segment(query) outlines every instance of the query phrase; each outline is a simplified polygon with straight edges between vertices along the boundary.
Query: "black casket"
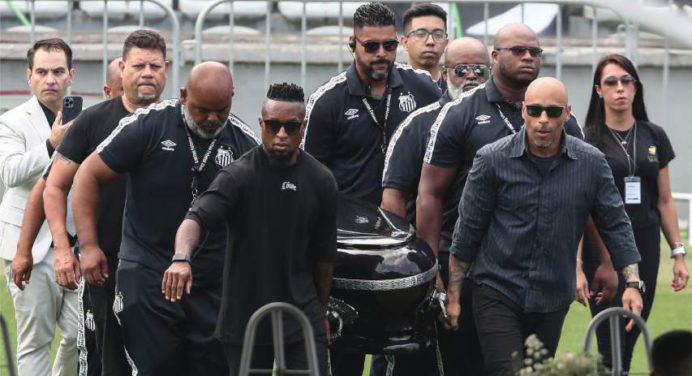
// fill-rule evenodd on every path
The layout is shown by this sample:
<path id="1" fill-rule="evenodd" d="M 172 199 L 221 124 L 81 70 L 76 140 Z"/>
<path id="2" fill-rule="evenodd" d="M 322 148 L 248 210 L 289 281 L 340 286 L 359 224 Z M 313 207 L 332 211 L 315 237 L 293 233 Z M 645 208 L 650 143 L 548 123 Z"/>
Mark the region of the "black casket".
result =
<path id="1" fill-rule="evenodd" d="M 373 205 L 364 202 L 342 197 L 339 202 L 337 221 L 337 241 L 338 247 L 329 310 L 332 332 L 332 347 L 350 351 L 385 354 L 410 353 L 432 346 L 435 339 L 434 319 L 441 295 L 434 294 L 434 284 L 438 266 L 434 256 L 428 245 L 416 237 L 413 229 L 406 220 Z"/>

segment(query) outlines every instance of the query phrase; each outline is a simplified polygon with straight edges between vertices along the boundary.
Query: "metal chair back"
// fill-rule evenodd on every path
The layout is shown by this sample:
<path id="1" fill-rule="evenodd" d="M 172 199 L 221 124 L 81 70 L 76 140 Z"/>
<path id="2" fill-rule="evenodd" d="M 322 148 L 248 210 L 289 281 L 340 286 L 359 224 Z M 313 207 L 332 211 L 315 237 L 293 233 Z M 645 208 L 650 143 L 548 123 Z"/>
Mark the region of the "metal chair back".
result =
<path id="1" fill-rule="evenodd" d="M 253 374 L 273 374 L 274 369 L 256 369 L 250 368 L 251 364 L 257 327 L 263 318 L 269 314 L 271 318 L 273 343 L 275 362 L 276 374 L 280 376 L 291 374 L 292 375 L 302 375 L 319 376 L 319 370 L 315 343 L 313 329 L 308 319 L 304 313 L 296 307 L 290 304 L 281 302 L 275 302 L 267 304 L 260 308 L 250 317 L 245 331 L 239 371 L 239 376 L 247 376 Z M 304 340 L 308 366 L 306 370 L 287 369 L 284 349 L 283 318 L 284 313 L 292 315 L 298 321 L 302 328 L 302 332 Z"/>
<path id="2" fill-rule="evenodd" d="M 615 376 L 620 376 L 623 374 L 622 363 L 622 352 L 620 320 L 622 320 L 622 316 L 633 319 L 635 324 L 641 329 L 644 339 L 646 353 L 649 371 L 652 371 L 652 365 L 651 348 L 652 342 L 650 333 L 644 320 L 638 315 L 629 310 L 617 307 L 613 307 L 605 310 L 596 315 L 591 321 L 587 327 L 584 348 L 584 353 L 589 354 L 596 328 L 602 324 L 607 319 L 610 324 L 610 339 L 611 345 L 612 367 L 611 374 Z"/>

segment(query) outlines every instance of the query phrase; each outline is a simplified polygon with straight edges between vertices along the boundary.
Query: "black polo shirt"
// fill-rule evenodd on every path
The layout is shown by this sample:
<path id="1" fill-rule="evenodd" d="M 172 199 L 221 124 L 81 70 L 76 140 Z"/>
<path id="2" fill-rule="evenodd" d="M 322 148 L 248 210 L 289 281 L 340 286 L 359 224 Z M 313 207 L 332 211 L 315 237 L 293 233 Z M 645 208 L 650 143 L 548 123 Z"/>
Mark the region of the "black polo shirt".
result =
<path id="1" fill-rule="evenodd" d="M 127 190 L 122 241 L 118 258 L 138 263 L 163 273 L 170 265 L 173 254 L 175 234 L 190 206 L 192 198 L 191 187 L 193 176 L 193 159 L 190 145 L 178 100 L 167 100 L 136 111 L 133 115 L 123 119 L 115 130 L 96 150 L 108 167 L 121 174 L 128 173 Z M 257 145 L 258 141 L 250 129 L 234 116 L 230 116 L 223 130 L 218 136 L 205 165 L 198 178 L 200 193 L 207 188 L 218 171 Z M 192 267 L 195 284 L 220 283 L 226 240 L 225 230 L 209 232 L 200 248 L 193 256 Z M 199 138 L 190 133 L 199 161 L 202 161 L 212 141 Z"/>
<path id="2" fill-rule="evenodd" d="M 467 176 L 477 151 L 484 146 L 520 130 L 524 123 L 520 109 L 505 101 L 496 87 L 492 76 L 487 82 L 471 90 L 461 94 L 459 98 L 445 105 L 436 119 L 430 130 L 430 138 L 425 152 L 424 163 L 442 167 L 458 167 L 458 173 L 452 185 L 447 191 L 443 204 L 443 220 L 440 237 L 439 251 L 448 252 L 457 216 L 457 208 Z M 565 130 L 568 135 L 583 139 L 583 133 L 573 114 L 565 125 Z"/>
<path id="3" fill-rule="evenodd" d="M 410 194 L 410 198 L 407 202 L 407 215 L 409 222 L 415 225 L 415 203 L 422 165 L 431 127 L 443 106 L 451 100 L 447 91 L 438 101 L 418 109 L 408 116 L 400 125 L 394 134 L 389 144 L 385 158 L 382 184 L 383 188 L 392 188 Z"/>
<path id="4" fill-rule="evenodd" d="M 311 95 L 306 108 L 306 117 L 308 124 L 303 148 L 331 170 L 336 179 L 339 191 L 350 197 L 366 200 L 378 205 L 381 201 L 382 185 L 382 172 L 386 147 L 399 124 L 412 112 L 439 99 L 442 93 L 427 71 L 413 69 L 407 65 L 395 63 L 389 75 L 388 87 L 382 98 L 378 100 L 370 97 L 358 76 L 354 66 L 334 77 Z"/>

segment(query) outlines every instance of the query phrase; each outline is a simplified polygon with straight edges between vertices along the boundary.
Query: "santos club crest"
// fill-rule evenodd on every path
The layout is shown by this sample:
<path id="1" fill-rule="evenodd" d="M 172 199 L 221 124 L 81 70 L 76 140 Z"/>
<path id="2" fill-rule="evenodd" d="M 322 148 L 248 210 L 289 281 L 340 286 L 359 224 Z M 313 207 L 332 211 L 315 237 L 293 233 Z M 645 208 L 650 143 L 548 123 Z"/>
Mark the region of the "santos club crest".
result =
<path id="1" fill-rule="evenodd" d="M 414 97 L 410 92 L 407 94 L 401 94 L 398 99 L 399 99 L 399 109 L 404 112 L 411 112 L 416 109 L 417 105 Z"/>
<path id="2" fill-rule="evenodd" d="M 234 157 L 232 149 L 228 146 L 221 145 L 218 149 L 214 160 L 216 164 L 219 168 L 223 168 L 230 164 L 230 163 L 234 161 Z"/>

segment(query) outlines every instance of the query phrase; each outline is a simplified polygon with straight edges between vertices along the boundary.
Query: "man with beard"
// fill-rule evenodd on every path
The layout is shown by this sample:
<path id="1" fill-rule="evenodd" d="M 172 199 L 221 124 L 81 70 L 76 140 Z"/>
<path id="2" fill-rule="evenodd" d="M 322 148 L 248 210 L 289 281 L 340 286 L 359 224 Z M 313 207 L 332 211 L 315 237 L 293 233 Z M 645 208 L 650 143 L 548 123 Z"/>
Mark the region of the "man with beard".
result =
<path id="1" fill-rule="evenodd" d="M 223 295 L 216 336 L 224 343 L 231 376 L 238 373 L 245 329 L 250 316 L 263 305 L 277 301 L 293 304 L 307 315 L 314 331 L 320 375 L 328 375 L 325 315 L 331 286 L 333 265 L 336 254 L 336 183 L 329 170 L 308 154 L 298 148 L 305 129 L 305 110 L 303 89 L 293 84 L 272 84 L 263 105 L 259 121 L 263 144 L 249 152 L 235 163 L 221 170 L 208 189 L 193 206 L 180 226 L 176 235 L 175 252 L 189 258 L 198 246 L 203 233 L 218 228 L 228 228 L 230 241 L 227 245 Z M 185 293 L 195 293 L 189 263 L 175 261 L 164 274 L 163 291 L 170 299 L 181 299 Z M 287 319 L 284 328 L 286 366 L 290 369 L 307 369 L 304 339 L 298 323 L 292 319 Z M 274 357 L 270 327 L 265 323 L 260 326 L 256 336 L 251 369 L 272 369 Z"/>
<path id="2" fill-rule="evenodd" d="M 210 183 L 217 171 L 255 146 L 257 142 L 249 128 L 230 113 L 234 83 L 227 68 L 219 63 L 207 62 L 196 66 L 190 71 L 186 87 L 180 90 L 180 100 L 168 100 L 154 104 L 123 119 L 118 126 L 81 165 L 74 179 L 73 211 L 81 246 L 86 255 L 95 255 L 84 275 L 89 283 L 100 285 L 110 276 L 97 229 L 97 208 L 102 185 L 124 174 L 128 174 L 122 240 L 120 247 L 113 310 L 122 328 L 123 340 L 134 371 L 144 375 L 215 375 L 228 373 L 219 344 L 212 336 L 219 308 L 225 231 L 221 230 L 208 233 L 198 255 L 194 256 L 195 291 L 183 299 L 166 300 L 161 294 L 163 273 L 172 261 L 192 261 L 173 254 L 175 231 L 193 202 Z"/>
<path id="3" fill-rule="evenodd" d="M 631 225 L 605 156 L 596 148 L 564 133 L 564 125 L 570 117 L 567 91 L 563 83 L 553 77 L 535 79 L 526 89 L 522 112 L 525 123 L 516 133 L 483 147 L 476 154 L 459 204 L 459 214 L 450 248 L 448 304 L 449 324 L 455 330 L 460 310 L 459 297 L 461 288 L 472 281 L 464 281 L 473 262 L 473 310 L 485 363 L 483 376 L 514 375 L 513 353 L 517 353 L 518 363 L 523 361 L 524 342 L 529 335 L 535 334 L 545 347 L 547 357 L 554 357 L 565 316 L 575 296 L 576 249 L 586 226 L 587 217 L 592 216 L 606 245 L 616 270 L 621 270 L 624 280 L 629 283 L 622 296 L 622 306 L 639 316 L 643 308 L 637 264 L 641 259 L 636 247 Z"/>
<path id="4" fill-rule="evenodd" d="M 405 12 L 403 17 L 404 29 L 404 35 L 400 37 L 401 43 L 407 51 L 409 65 L 416 69 L 428 70 L 434 80 L 442 90 L 446 90 L 446 84 L 439 63 L 448 42 L 446 27 L 447 14 L 440 6 L 429 3 L 421 3 L 413 6 Z"/>
<path id="5" fill-rule="evenodd" d="M 304 149 L 327 166 L 335 176 L 340 192 L 353 198 L 362 199 L 378 205 L 382 196 L 381 181 L 384 157 L 389 141 L 397 127 L 405 117 L 419 107 L 432 103 L 440 97 L 441 92 L 427 72 L 394 62 L 398 45 L 394 13 L 386 6 L 380 3 L 369 3 L 359 7 L 353 15 L 354 35 L 350 36 L 349 46 L 353 52 L 355 59 L 353 65 L 316 90 L 309 99 L 306 110 L 307 128 L 304 143 Z"/>
<path id="6" fill-rule="evenodd" d="M 44 210 L 56 246 L 55 275 L 58 283 L 69 288 L 76 288 L 82 274 L 86 283 L 80 290 L 83 302 L 88 302 L 90 306 L 80 323 L 80 335 L 95 332 L 96 350 L 80 348 L 80 366 L 91 374 L 99 368 L 91 361 L 85 364 L 84 359 L 90 359 L 93 353 L 98 353 L 102 375 L 120 375 L 132 373 L 124 349 L 120 328 L 112 310 L 115 293 L 115 275 L 118 263 L 117 256 L 121 239 L 126 180 L 125 176 L 120 176 L 104 186 L 99 202 L 98 219 L 98 234 L 102 250 L 81 249 L 79 261 L 66 246 L 68 241 L 64 234 L 66 219 L 72 215 L 68 211 L 68 197 L 74 177 L 80 165 L 116 127 L 121 119 L 135 111 L 157 101 L 164 89 L 167 75 L 166 44 L 162 36 L 152 30 L 137 30 L 128 35 L 123 45 L 122 58 L 115 59 L 109 66 L 108 83 L 110 91 L 103 90 L 107 96 L 117 94 L 118 86 L 122 87 L 121 94 L 91 107 L 81 113 L 57 150 L 58 154 L 47 171 L 32 192 L 38 202 L 36 216 L 43 220 Z M 24 230 L 31 233 L 31 226 L 26 226 Z"/>
<path id="7" fill-rule="evenodd" d="M 521 106 L 527 86 L 538 76 L 542 53 L 537 36 L 528 26 L 521 24 L 510 24 L 499 30 L 495 37 L 492 55 L 493 70 L 490 80 L 475 89 L 462 94 L 458 98 L 444 106 L 432 125 L 420 177 L 416 214 L 417 234 L 431 246 L 441 263 L 447 264 L 454 225 L 458 217 L 457 205 L 476 152 L 483 146 L 518 131 L 522 125 Z M 577 137 L 584 138 L 574 116 L 570 116 L 565 126 L 566 133 Z M 464 291 L 461 296 L 466 307 L 470 308 L 469 298 L 471 291 Z M 461 325 L 474 325 L 465 315 L 473 313 L 469 309 L 461 319 Z M 465 289 L 474 287 L 471 281 L 464 284 Z M 438 289 L 443 289 L 442 283 L 438 280 Z"/>
<path id="8" fill-rule="evenodd" d="M 430 128 L 443 106 L 450 101 L 457 99 L 462 92 L 468 91 L 487 81 L 490 75 L 488 51 L 482 42 L 474 38 L 464 37 L 451 42 L 445 52 L 445 65 L 443 73 L 447 83 L 447 92 L 436 102 L 413 112 L 399 127 L 390 142 L 386 156 L 383 177 L 383 193 L 381 207 L 408 219 L 411 224 L 415 225 L 415 204 L 422 163 L 428 140 Z M 482 369 L 482 359 L 474 326 L 472 312 L 468 308 L 461 319 L 462 329 L 457 332 L 438 331 L 438 343 L 441 354 L 444 375 L 479 374 Z M 415 375 L 436 374 L 436 357 L 434 351 L 424 353 L 408 357 L 404 356 L 386 357 L 387 363 L 382 362 L 380 357 L 373 358 L 373 373 L 384 375 L 387 366 L 394 366 L 394 375 L 408 374 Z M 443 282 L 448 278 L 447 253 L 438 255 Z M 470 289 L 465 289 L 462 299 L 466 300 L 470 295 Z"/>

